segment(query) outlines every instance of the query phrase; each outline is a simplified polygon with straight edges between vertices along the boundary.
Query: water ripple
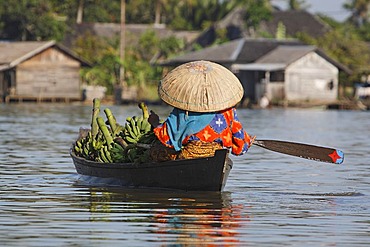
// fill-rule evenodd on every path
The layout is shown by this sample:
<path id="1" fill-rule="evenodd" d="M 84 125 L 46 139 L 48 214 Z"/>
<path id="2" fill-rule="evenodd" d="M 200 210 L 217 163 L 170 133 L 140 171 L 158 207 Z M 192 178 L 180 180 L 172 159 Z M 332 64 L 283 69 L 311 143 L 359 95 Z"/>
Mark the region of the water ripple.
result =
<path id="1" fill-rule="evenodd" d="M 234 165 L 224 192 L 220 193 L 165 191 L 107 187 L 105 182 L 87 179 L 77 175 L 68 153 L 71 144 L 76 137 L 79 127 L 88 126 L 92 106 L 74 105 L 12 104 L 0 106 L 0 207 L 0 232 L 3 246 L 120 246 L 124 244 L 130 246 L 202 245 L 239 246 L 367 246 L 369 242 L 370 188 L 370 160 L 368 155 L 370 134 L 370 119 L 367 112 L 300 110 L 239 110 L 239 117 L 250 133 L 256 134 L 260 139 L 278 139 L 338 147 L 346 153 L 345 163 L 339 166 L 305 160 L 276 153 L 254 146 L 244 156 L 233 157 Z M 138 112 L 136 106 L 110 106 L 119 121 Z M 154 107 L 155 111 L 165 116 L 170 112 L 170 108 Z"/>

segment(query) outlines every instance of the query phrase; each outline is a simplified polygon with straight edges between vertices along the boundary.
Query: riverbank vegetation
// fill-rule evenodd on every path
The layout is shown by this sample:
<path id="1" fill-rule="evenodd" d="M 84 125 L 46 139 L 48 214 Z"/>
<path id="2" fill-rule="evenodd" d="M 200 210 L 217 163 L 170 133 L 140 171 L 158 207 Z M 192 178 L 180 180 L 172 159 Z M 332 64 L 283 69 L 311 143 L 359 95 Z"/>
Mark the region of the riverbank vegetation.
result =
<path id="1" fill-rule="evenodd" d="M 85 82 L 91 85 L 101 85 L 107 87 L 109 94 L 113 94 L 115 85 L 120 84 L 120 66 L 124 66 L 124 80 L 127 85 L 139 88 L 139 96 L 155 99 L 155 90 L 157 83 L 162 76 L 163 68 L 152 63 L 154 58 L 166 59 L 184 52 L 186 45 L 183 39 L 172 36 L 164 38 L 158 37 L 156 33 L 150 30 L 143 33 L 137 43 L 125 46 L 125 59 L 120 58 L 120 38 L 116 37 L 108 39 L 91 34 L 86 34 L 74 41 L 71 48 L 77 54 L 91 62 L 95 66 L 82 70 L 82 76 Z M 121 2 L 106 0 L 62 0 L 18 0 L 14 1 L 0 1 L 0 39 L 21 41 L 36 40 L 48 40 L 52 39 L 62 42 L 67 35 L 74 32 L 74 24 L 83 22 L 88 23 L 102 22 L 107 23 L 120 23 L 121 15 Z M 278 32 L 274 34 L 258 33 L 259 25 L 263 20 L 269 20 L 274 9 L 269 0 L 231 0 L 227 1 L 209 0 L 205 1 L 173 0 L 125 0 L 125 24 L 144 24 L 163 25 L 172 30 L 204 31 L 231 11 L 237 7 L 245 8 L 247 13 L 244 17 L 245 28 L 262 37 L 275 37 L 284 38 L 284 32 Z M 319 15 L 320 19 L 331 27 L 331 31 L 321 37 L 315 38 L 303 33 L 299 33 L 294 37 L 285 38 L 296 38 L 306 43 L 316 45 L 331 57 L 349 68 L 353 73 L 349 75 L 341 75 L 340 80 L 343 86 L 352 87 L 354 83 L 359 82 L 369 73 L 370 57 L 370 0 L 352 0 L 343 6 L 351 15 L 346 21 L 339 22 L 327 16 Z M 298 10 L 307 8 L 308 4 L 303 0 L 288 0 L 287 4 L 289 9 Z M 221 30 L 217 35 L 216 44 L 227 42 Z M 344 94 L 341 96 L 349 96 L 352 93 Z"/>

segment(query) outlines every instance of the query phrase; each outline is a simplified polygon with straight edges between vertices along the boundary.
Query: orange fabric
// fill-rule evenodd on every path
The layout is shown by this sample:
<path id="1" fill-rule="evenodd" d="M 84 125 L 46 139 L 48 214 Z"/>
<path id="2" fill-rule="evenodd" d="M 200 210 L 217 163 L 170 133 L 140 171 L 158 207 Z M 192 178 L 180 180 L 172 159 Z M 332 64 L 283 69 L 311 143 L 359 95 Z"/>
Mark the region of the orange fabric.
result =
<path id="1" fill-rule="evenodd" d="M 231 108 L 226 110 L 216 113 L 214 118 L 209 125 L 197 133 L 186 137 L 182 143 L 185 144 L 190 141 L 199 140 L 209 142 L 216 142 L 221 143 L 223 147 L 231 148 L 231 152 L 235 155 L 240 155 L 246 152 L 250 146 L 251 140 L 250 136 L 243 129 L 242 125 L 239 120 L 237 116 L 235 108 Z M 168 147 L 173 148 L 171 141 L 168 135 L 168 129 L 165 121 L 164 123 L 155 128 L 154 127 L 154 132 L 157 137 L 162 143 Z"/>

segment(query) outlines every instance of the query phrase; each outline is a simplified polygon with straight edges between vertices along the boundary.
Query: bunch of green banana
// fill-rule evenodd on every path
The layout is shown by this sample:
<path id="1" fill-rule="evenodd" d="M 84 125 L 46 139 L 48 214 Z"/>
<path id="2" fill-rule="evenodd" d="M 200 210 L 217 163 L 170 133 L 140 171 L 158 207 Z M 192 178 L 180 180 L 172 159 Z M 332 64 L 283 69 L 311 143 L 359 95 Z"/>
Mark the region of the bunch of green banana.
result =
<path id="1" fill-rule="evenodd" d="M 91 144 L 92 152 L 95 153 L 103 147 L 104 144 L 105 146 L 105 141 L 102 137 L 102 133 L 99 131 L 96 136 L 95 138 L 91 139 Z"/>
<path id="2" fill-rule="evenodd" d="M 117 123 L 115 116 L 113 114 L 109 108 L 105 108 L 107 109 L 104 109 L 105 114 L 107 118 L 106 124 L 109 125 L 110 128 L 109 129 L 111 133 L 112 136 L 115 137 L 119 135 L 122 130 L 123 132 L 124 128 L 124 127 Z"/>
<path id="3" fill-rule="evenodd" d="M 103 146 L 99 151 L 98 156 L 96 160 L 103 163 L 121 163 L 130 162 L 132 161 L 128 158 L 127 153 L 129 149 L 125 150 L 125 148 L 115 140 L 114 141 L 111 145 L 107 146 L 108 145 Z"/>
<path id="4" fill-rule="evenodd" d="M 109 149 L 108 151 L 108 146 L 103 146 L 98 152 L 98 154 L 96 158 L 96 161 L 103 163 L 113 163 L 113 159 L 112 158 Z"/>
<path id="5" fill-rule="evenodd" d="M 137 154 L 133 161 L 135 163 L 143 163 L 150 162 L 151 160 L 150 154 L 150 150 L 149 149 L 145 149 L 141 148 L 138 152 L 137 150 Z"/>
<path id="6" fill-rule="evenodd" d="M 151 131 L 151 126 L 149 122 L 148 123 L 149 114 L 148 109 L 144 102 L 142 102 L 138 104 L 139 107 L 142 111 L 142 116 L 135 116 L 126 118 L 126 123 L 121 135 L 124 140 L 128 143 L 138 143 L 142 138 L 145 134 Z"/>
<path id="7" fill-rule="evenodd" d="M 123 135 L 123 139 L 128 143 L 137 143 L 139 140 L 143 135 L 151 130 L 151 126 L 148 121 L 141 116 L 140 117 L 134 116 L 132 117 L 127 117 L 125 127 L 122 133 Z"/>
<path id="8" fill-rule="evenodd" d="M 127 162 L 138 163 L 142 163 L 151 161 L 150 160 L 150 153 L 148 147 L 144 146 L 146 147 L 141 146 L 144 144 L 135 143 L 137 144 L 129 144 L 127 148 L 124 150 L 124 154 L 126 158 L 127 156 Z"/>
<path id="9" fill-rule="evenodd" d="M 100 132 L 99 132 L 96 137 L 98 137 L 94 139 L 93 140 L 91 131 L 89 131 L 87 135 L 84 137 L 79 138 L 75 143 L 73 147 L 76 155 L 83 157 L 90 160 L 95 160 L 96 155 L 101 148 L 103 148 L 104 143 L 105 144 L 104 140 L 99 136 L 101 136 Z"/>
<path id="10" fill-rule="evenodd" d="M 94 99 L 93 104 L 93 112 L 91 121 L 91 131 L 78 139 L 73 147 L 76 154 L 87 159 L 105 163 L 131 162 L 140 163 L 147 162 L 150 160 L 149 153 L 149 148 L 150 146 L 156 138 L 149 122 L 148 123 L 149 114 L 147 106 L 143 102 L 138 105 L 142 112 L 142 116 L 127 117 L 125 126 L 118 124 L 110 109 L 103 109 L 107 119 L 105 122 L 99 115 L 100 109 L 100 103 L 99 99 Z"/>
<path id="11" fill-rule="evenodd" d="M 129 147 L 128 146 L 128 145 L 122 138 L 118 137 L 116 138 L 115 138 L 113 143 L 111 145 L 110 152 L 113 162 L 118 163 L 128 162 L 129 161 L 127 157 L 127 155 L 125 155 L 125 148 Z"/>
<path id="12" fill-rule="evenodd" d="M 75 152 L 76 155 L 89 159 L 91 158 L 91 132 L 88 132 L 88 135 L 85 137 L 79 138 L 75 143 L 73 146 L 73 148 Z"/>
<path id="13" fill-rule="evenodd" d="M 109 109 L 105 109 L 105 113 L 109 112 L 110 113 L 108 117 L 109 124 L 111 128 L 109 129 L 105 122 L 104 122 L 103 118 L 98 116 L 96 119 L 99 128 L 99 132 L 97 133 L 101 133 L 101 138 L 98 139 L 104 144 L 96 151 L 98 151 L 96 157 L 95 157 L 98 162 L 107 163 L 111 163 L 115 162 L 111 155 L 111 149 L 114 143 L 114 141 L 111 132 L 115 130 L 112 128 L 117 128 L 115 122 L 115 118 L 113 123 L 111 118 L 114 118 Z"/>

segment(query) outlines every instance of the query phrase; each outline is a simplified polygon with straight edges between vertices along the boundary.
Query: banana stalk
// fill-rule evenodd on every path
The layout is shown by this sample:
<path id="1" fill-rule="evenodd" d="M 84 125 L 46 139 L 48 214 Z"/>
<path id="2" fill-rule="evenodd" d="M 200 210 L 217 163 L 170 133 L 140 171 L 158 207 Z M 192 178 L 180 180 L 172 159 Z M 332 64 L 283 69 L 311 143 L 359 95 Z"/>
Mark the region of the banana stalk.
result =
<path id="1" fill-rule="evenodd" d="M 114 133 L 117 127 L 116 119 L 115 118 L 112 113 L 110 109 L 106 108 L 107 109 L 104 109 L 105 114 L 108 120 L 108 122 L 111 128 L 111 132 Z"/>
<path id="2" fill-rule="evenodd" d="M 99 129 L 97 121 L 97 117 L 99 116 L 100 110 L 100 99 L 96 98 L 94 98 L 93 101 L 93 109 L 92 114 L 91 127 L 92 139 L 95 139 Z"/>
<path id="3" fill-rule="evenodd" d="M 126 148 L 128 145 L 124 139 L 120 137 L 116 137 L 114 140 L 115 142 L 119 144 L 122 148 Z"/>
<path id="4" fill-rule="evenodd" d="M 140 102 L 138 105 L 139 107 L 142 111 L 143 117 L 144 119 L 148 119 L 149 117 L 149 112 L 147 107 L 145 103 L 144 102 Z"/>
<path id="5" fill-rule="evenodd" d="M 109 148 L 113 142 L 113 139 L 111 135 L 107 126 L 106 126 L 104 121 L 102 117 L 97 117 L 97 123 L 104 136 L 105 139 L 108 146 Z"/>

